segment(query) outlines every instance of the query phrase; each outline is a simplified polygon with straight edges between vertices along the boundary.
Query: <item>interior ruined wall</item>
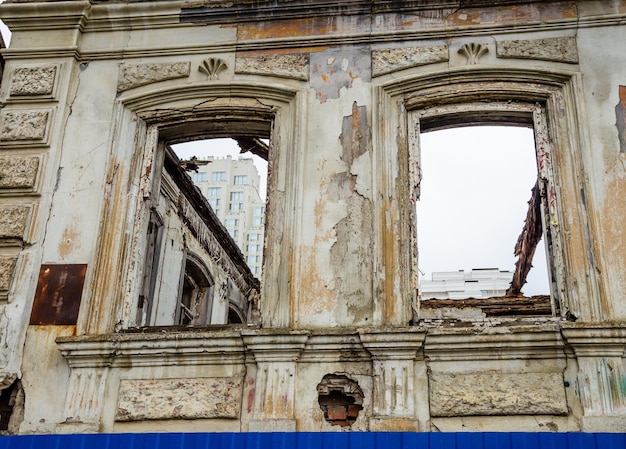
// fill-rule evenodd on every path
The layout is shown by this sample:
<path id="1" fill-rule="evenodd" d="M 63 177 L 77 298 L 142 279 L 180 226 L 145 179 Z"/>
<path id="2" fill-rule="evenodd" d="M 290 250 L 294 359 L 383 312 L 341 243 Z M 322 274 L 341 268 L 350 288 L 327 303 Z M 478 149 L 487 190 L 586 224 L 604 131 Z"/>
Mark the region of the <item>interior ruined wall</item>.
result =
<path id="1" fill-rule="evenodd" d="M 626 66 L 620 44 L 625 37 L 626 2 L 609 0 L 504 4 L 460 8 L 454 3 L 432 11 L 409 3 L 399 12 L 392 2 L 356 2 L 297 13 L 298 1 L 284 2 L 271 13 L 245 2 L 202 8 L 191 2 L 91 3 L 87 1 L 3 3 L 0 16 L 13 31 L 2 80 L 0 122 L 0 324 L 0 369 L 5 375 L 22 377 L 26 396 L 26 417 L 19 432 L 187 430 L 338 430 L 323 420 L 315 387 L 327 373 L 342 372 L 358 382 L 364 394 L 363 408 L 352 430 L 519 430 L 626 430 L 626 401 L 624 363 L 626 304 L 625 228 L 624 224 Z M 554 103 L 549 122 L 566 122 L 567 136 L 553 135 L 559 179 L 567 299 L 579 320 L 570 323 L 557 317 L 491 320 L 474 316 L 450 329 L 442 322 L 413 322 L 415 305 L 408 214 L 410 172 L 402 99 L 434 79 L 474 79 L 486 73 L 517 80 L 534 90 L 533 74 L 564 94 L 567 104 Z M 203 113 L 212 120 L 228 109 L 273 123 L 268 237 L 261 304 L 263 330 L 132 336 L 113 333 L 128 324 L 141 267 L 141 199 L 153 178 L 149 127 L 177 114 Z M 88 264 L 79 315 L 75 325 L 28 326 L 41 264 Z M 216 400 L 187 407 L 189 388 Z M 145 390 L 179 391 L 169 399 L 146 400 Z M 141 407 L 164 410 L 165 415 L 144 416 Z M 40 379 L 55 379 L 53 392 Z"/>

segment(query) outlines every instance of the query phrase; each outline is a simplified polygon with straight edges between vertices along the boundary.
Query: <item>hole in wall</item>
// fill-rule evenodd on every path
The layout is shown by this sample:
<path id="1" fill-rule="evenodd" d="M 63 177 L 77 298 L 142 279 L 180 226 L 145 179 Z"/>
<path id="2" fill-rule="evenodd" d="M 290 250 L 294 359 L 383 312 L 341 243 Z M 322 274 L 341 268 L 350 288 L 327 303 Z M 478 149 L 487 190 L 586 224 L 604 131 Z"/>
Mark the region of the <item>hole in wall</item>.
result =
<path id="1" fill-rule="evenodd" d="M 351 426 L 357 419 L 360 411 L 364 408 L 362 407 L 363 399 L 363 393 L 357 382 L 342 374 L 327 374 L 317 386 L 318 396 L 318 403 L 324 415 L 324 419 L 332 425 L 336 425 L 344 427 Z"/>

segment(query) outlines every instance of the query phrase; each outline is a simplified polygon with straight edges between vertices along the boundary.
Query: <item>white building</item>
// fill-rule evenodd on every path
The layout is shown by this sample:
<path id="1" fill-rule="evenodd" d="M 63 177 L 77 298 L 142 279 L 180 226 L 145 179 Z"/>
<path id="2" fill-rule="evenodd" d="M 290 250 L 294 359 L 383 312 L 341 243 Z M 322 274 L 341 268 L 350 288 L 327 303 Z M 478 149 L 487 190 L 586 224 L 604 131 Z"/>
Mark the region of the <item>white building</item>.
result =
<path id="1" fill-rule="evenodd" d="M 463 270 L 455 271 L 433 272 L 431 276 L 431 280 L 422 280 L 420 283 L 420 292 L 422 299 L 460 299 L 475 298 L 477 299 L 504 296 L 510 284 L 513 277 L 513 272 L 509 271 L 502 271 L 496 268 L 477 268 L 467 272 Z"/>
<path id="2" fill-rule="evenodd" d="M 206 197 L 216 214 L 240 248 L 252 272 L 257 276 L 261 273 L 263 254 L 265 201 L 261 197 L 261 179 L 253 159 L 243 156 L 233 159 L 230 155 L 223 158 L 209 157 L 205 159 L 210 162 L 205 165 L 200 165 L 197 173 L 190 173 L 192 179 Z"/>

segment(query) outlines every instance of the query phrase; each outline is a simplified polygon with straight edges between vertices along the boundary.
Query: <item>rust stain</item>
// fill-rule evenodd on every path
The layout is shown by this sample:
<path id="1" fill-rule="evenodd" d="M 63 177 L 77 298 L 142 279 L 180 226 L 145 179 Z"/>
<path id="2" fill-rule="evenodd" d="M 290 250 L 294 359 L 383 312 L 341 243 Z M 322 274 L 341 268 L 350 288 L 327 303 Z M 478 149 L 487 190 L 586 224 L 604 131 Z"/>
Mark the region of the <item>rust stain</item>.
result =
<path id="1" fill-rule="evenodd" d="M 395 307 L 394 294 L 395 296 L 394 280 L 399 277 L 399 270 L 393 255 L 397 253 L 396 244 L 396 237 L 391 227 L 391 223 L 387 223 L 387 211 L 391 210 L 389 199 L 386 198 L 380 213 L 381 227 L 384 231 L 384 246 L 383 251 L 385 262 L 385 268 L 386 274 L 384 282 L 385 284 L 385 306 L 383 312 L 383 322 L 388 323 L 392 322 L 396 312 Z"/>
<path id="2" fill-rule="evenodd" d="M 239 57 L 253 57 L 266 56 L 283 55 L 302 54 L 315 53 L 325 51 L 329 48 L 326 46 L 314 46 L 312 47 L 301 47 L 280 49 L 262 50 L 255 50 L 237 51 L 236 56 Z"/>
<path id="3" fill-rule="evenodd" d="M 31 325 L 76 325 L 78 316 L 87 266 L 86 264 L 65 264 L 59 265 L 45 264 L 41 266 L 30 322 Z"/>
<path id="4" fill-rule="evenodd" d="M 576 18 L 578 14 L 575 2 L 565 2 L 561 3 L 512 5 L 477 9 L 462 9 L 448 16 L 446 20 L 447 24 L 452 25 L 464 25 L 491 24 L 495 23 L 503 25 L 517 23 L 521 21 L 551 21 L 563 19 L 571 19 Z"/>
<path id="5" fill-rule="evenodd" d="M 605 259 L 608 263 L 604 263 L 604 270 L 609 271 L 613 271 L 612 275 L 606 274 L 599 277 L 601 281 L 611 282 L 623 290 L 615 293 L 616 297 L 626 294 L 626 228 L 624 225 L 624 215 L 626 211 L 623 200 L 626 196 L 626 179 L 614 179 L 606 184 L 606 189 L 607 195 L 605 199 L 601 214 L 603 235 L 602 240 L 604 247 L 599 253 L 605 255 Z M 605 295 L 601 295 L 601 302 L 607 316 L 613 316 L 612 307 L 607 300 Z"/>
<path id="6" fill-rule="evenodd" d="M 80 233 L 72 227 L 67 227 L 64 231 L 61 238 L 61 241 L 58 247 L 60 259 L 65 259 L 76 246 L 76 241 Z"/>
<path id="7" fill-rule="evenodd" d="M 329 34 L 337 31 L 337 21 L 331 17 L 315 17 L 311 18 L 281 20 L 241 25 L 238 28 L 238 40 L 247 40 L 304 36 L 321 35 Z"/>

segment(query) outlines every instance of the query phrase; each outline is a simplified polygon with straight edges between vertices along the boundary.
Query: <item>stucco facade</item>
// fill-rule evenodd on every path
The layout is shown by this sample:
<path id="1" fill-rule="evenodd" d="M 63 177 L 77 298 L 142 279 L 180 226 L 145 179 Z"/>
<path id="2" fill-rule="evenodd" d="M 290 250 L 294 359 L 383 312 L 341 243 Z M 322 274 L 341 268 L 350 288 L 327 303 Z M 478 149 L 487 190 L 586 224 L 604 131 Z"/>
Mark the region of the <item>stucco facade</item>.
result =
<path id="1" fill-rule="evenodd" d="M 108 2 L 76 0 L 48 2 L 8 1 L 0 5 L 0 17 L 13 32 L 10 48 L 3 49 L 4 67 L 0 97 L 0 366 L 6 388 L 18 389 L 9 428 L 12 432 L 229 431 L 437 430 L 626 431 L 626 53 L 626 2 L 618 0 L 570 1 L 335 1 L 176 1 Z M 552 288 L 548 313 L 492 316 L 478 307 L 422 313 L 418 292 L 415 202 L 419 195 L 419 132 L 472 123 L 516 124 L 535 128 L 543 230 L 548 239 Z M 265 246 L 258 318 L 240 326 L 132 330 L 141 307 L 150 214 L 163 188 L 165 144 L 210 137 L 251 137 L 270 140 Z M 34 299 L 47 287 L 42 267 L 69 266 L 77 278 L 68 300 L 80 305 L 73 320 L 31 325 Z M 330 398 L 341 398 L 344 409 L 336 409 Z"/>

